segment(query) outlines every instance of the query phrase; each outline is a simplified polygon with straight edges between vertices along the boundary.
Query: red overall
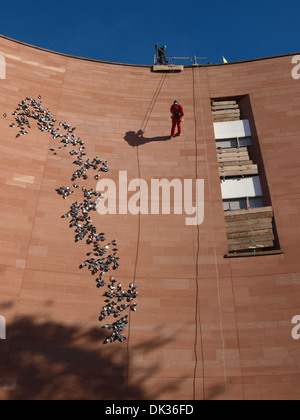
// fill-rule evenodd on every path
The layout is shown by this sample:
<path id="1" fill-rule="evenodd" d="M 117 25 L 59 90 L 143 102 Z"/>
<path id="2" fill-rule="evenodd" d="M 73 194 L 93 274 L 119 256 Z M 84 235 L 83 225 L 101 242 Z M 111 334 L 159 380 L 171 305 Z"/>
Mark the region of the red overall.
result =
<path id="1" fill-rule="evenodd" d="M 184 115 L 184 110 L 181 104 L 175 104 L 171 106 L 172 120 L 172 127 L 171 136 L 175 138 L 175 134 L 176 126 L 178 127 L 178 135 L 181 135 L 182 131 L 182 119 Z"/>

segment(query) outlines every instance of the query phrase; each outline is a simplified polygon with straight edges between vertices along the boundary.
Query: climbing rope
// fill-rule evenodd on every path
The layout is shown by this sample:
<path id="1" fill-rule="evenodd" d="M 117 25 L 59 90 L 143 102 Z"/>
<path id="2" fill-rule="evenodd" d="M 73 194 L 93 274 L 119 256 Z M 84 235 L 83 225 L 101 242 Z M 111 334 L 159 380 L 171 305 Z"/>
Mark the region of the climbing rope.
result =
<path id="1" fill-rule="evenodd" d="M 167 76 L 165 73 L 160 80 L 155 92 L 151 100 L 148 108 L 139 130 L 139 133 L 144 133 L 146 129 L 152 113 L 154 108 Z M 129 377 L 130 361 L 130 342 L 131 328 L 130 324 L 131 318 L 131 314 L 129 311 L 129 321 L 127 339 L 127 352 L 126 356 L 127 362 L 127 366 L 125 382 L 125 394 L 127 400 L 128 394 Z M 141 223 L 141 214 L 139 211 L 138 217 L 137 232 L 138 230 L 137 239 L 136 257 L 135 261 L 133 277 L 132 283 L 135 287 L 138 263 L 139 259 L 140 249 Z M 141 181 L 141 169 L 139 153 L 139 147 L 136 147 L 137 170 L 138 174 L 138 179 Z M 141 192 L 141 182 L 140 183 L 139 188 Z"/>
<path id="2" fill-rule="evenodd" d="M 171 69 L 171 73 L 169 74 L 171 74 L 172 88 L 173 97 L 172 100 L 173 102 L 176 98 L 175 97 L 175 72 L 174 67 L 172 62 L 172 58 L 170 63 L 172 67 Z"/>
<path id="3" fill-rule="evenodd" d="M 206 398 L 205 389 L 205 365 L 203 343 L 202 321 L 201 318 L 201 308 L 199 304 L 199 263 L 200 241 L 200 230 L 198 220 L 197 221 L 197 232 L 196 236 L 197 240 L 197 248 L 195 256 L 195 270 L 196 274 L 195 278 L 196 284 L 196 294 L 195 317 L 195 339 L 194 346 L 195 362 L 193 384 L 193 399 L 196 400 L 196 383 L 198 364 L 198 353 L 197 349 L 198 339 L 198 328 L 200 335 L 201 357 L 202 365 L 202 388 L 203 400 L 207 399 Z M 198 145 L 197 141 L 198 129 L 198 124 L 196 108 L 195 75 L 194 77 L 194 70 L 192 74 L 193 78 L 193 102 L 194 124 L 194 133 L 195 155 L 195 175 L 196 181 L 198 178 Z M 193 228 L 193 244 L 194 242 L 194 226 Z M 198 211 L 197 213 L 197 219 L 198 217 Z"/>
<path id="4" fill-rule="evenodd" d="M 163 74 L 159 82 L 155 92 L 151 100 L 148 108 L 144 118 L 140 127 L 139 132 L 140 132 L 144 133 L 148 124 L 150 118 L 158 98 L 166 79 L 167 75 L 168 74 Z"/>
<path id="5" fill-rule="evenodd" d="M 200 83 L 199 69 L 198 67 L 197 76 L 197 80 L 199 95 L 201 116 L 202 120 L 203 136 L 203 140 L 205 153 L 206 171 L 207 169 L 208 186 L 210 206 L 211 219 L 212 229 L 212 236 L 214 252 L 214 259 L 216 275 L 216 280 L 218 301 L 220 322 L 220 327 L 222 346 L 223 365 L 224 381 L 227 400 L 228 398 L 228 389 L 226 367 L 225 348 L 225 344 L 223 328 L 223 322 L 221 301 L 220 294 L 220 284 L 218 264 L 217 259 L 217 255 L 215 241 L 215 234 L 213 214 L 212 203 L 212 195 L 210 177 L 209 171 L 208 158 L 206 138 L 205 124 L 203 123 L 204 119 L 204 115 L 202 103 L 202 97 Z M 195 78 L 196 68 L 194 66 L 193 71 L 193 81 Z"/>
<path id="6" fill-rule="evenodd" d="M 196 389 L 196 383 L 199 360 L 197 346 L 198 346 L 199 336 L 198 331 L 200 330 L 201 359 L 203 375 L 203 400 L 205 400 L 205 376 L 204 371 L 205 367 L 203 345 L 203 339 L 201 315 L 199 303 L 199 294 L 200 290 L 199 285 L 199 263 L 200 241 L 200 232 L 199 225 L 197 222 L 197 228 L 192 225 L 193 251 L 193 256 L 195 267 L 195 282 L 196 288 L 195 311 L 195 330 L 194 353 L 195 361 L 193 377 L 193 400 L 197 400 Z M 194 139 L 195 149 L 195 178 L 198 179 L 198 148 L 197 139 L 198 125 L 196 109 L 196 94 L 194 75 L 193 73 L 193 94 L 192 92 L 193 100 L 194 123 L 195 131 Z M 188 158 L 188 154 L 187 150 L 186 141 L 184 140 L 186 164 L 188 170 L 189 176 L 192 176 L 194 171 L 191 170 Z M 170 73 L 172 85 L 173 99 L 175 99 L 175 73 L 173 68 Z M 197 230 L 195 235 L 195 229 Z"/>

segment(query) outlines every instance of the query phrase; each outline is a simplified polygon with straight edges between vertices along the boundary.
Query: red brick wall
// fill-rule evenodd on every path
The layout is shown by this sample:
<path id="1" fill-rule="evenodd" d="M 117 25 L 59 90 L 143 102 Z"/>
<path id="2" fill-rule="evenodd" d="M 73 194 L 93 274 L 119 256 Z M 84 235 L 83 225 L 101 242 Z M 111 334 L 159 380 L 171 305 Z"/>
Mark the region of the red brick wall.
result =
<path id="1" fill-rule="evenodd" d="M 299 214 L 298 159 L 299 95 L 300 83 L 291 77 L 291 56 L 228 65 L 188 68 L 178 74 L 152 73 L 149 67 L 128 66 L 82 60 L 51 53 L 0 38 L 0 53 L 6 57 L 6 80 L 0 80 L 0 117 L 5 112 L 9 117 L 0 119 L 1 166 L 0 313 L 7 318 L 7 340 L 1 342 L 0 375 L 0 396 L 4 399 L 30 398 L 193 399 L 299 398 L 299 378 L 300 344 L 291 337 L 291 318 L 299 312 L 299 229 L 297 223 Z M 54 189 L 69 183 L 74 167 L 66 149 L 56 157 L 49 150 L 55 143 L 51 136 L 33 127 L 27 136 L 16 139 L 14 130 L 8 126 L 13 121 L 11 113 L 21 99 L 42 95 L 43 106 L 50 109 L 57 120 L 77 126 L 77 134 L 86 142 L 87 156 L 107 159 L 111 170 L 106 176 L 117 181 L 120 170 L 128 172 L 128 179 L 143 178 L 149 186 L 152 178 L 205 179 L 205 219 L 199 228 L 185 226 L 185 215 L 95 215 L 92 220 L 108 239 L 118 238 L 120 263 L 116 276 L 125 285 L 134 279 L 139 287 L 138 312 L 132 314 L 128 342 L 103 346 L 104 335 L 98 317 L 104 299 L 88 272 L 78 269 L 88 250 L 84 243 L 74 244 L 74 235 L 61 215 L 67 211 L 73 200 L 61 201 Z M 225 259 L 227 244 L 210 103 L 210 98 L 249 95 L 283 254 L 263 257 Z M 186 111 L 182 137 L 169 140 L 171 124 L 169 108 L 175 98 L 180 100 Z M 144 139 L 138 147 L 131 147 L 126 140 L 131 141 L 140 129 L 144 130 Z"/>

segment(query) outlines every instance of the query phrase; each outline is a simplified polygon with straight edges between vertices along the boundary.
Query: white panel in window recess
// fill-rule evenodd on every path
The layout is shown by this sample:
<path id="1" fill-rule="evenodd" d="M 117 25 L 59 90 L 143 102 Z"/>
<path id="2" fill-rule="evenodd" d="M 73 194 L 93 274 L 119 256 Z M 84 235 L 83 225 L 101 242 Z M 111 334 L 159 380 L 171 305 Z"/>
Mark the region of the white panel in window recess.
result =
<path id="1" fill-rule="evenodd" d="M 243 137 L 245 138 L 233 139 L 227 139 L 217 140 L 216 143 L 216 147 L 217 149 L 236 148 L 239 146 L 240 147 L 248 147 L 252 146 L 252 138 L 250 137 Z"/>
<path id="2" fill-rule="evenodd" d="M 236 121 L 216 122 L 214 124 L 215 138 L 217 140 L 234 138 L 251 137 L 251 132 L 249 122 L 248 120 L 240 120 Z"/>
<path id="3" fill-rule="evenodd" d="M 230 148 L 237 148 L 238 144 L 237 139 L 223 139 L 225 140 L 220 140 L 216 141 L 216 148 L 218 149 L 223 148 L 221 149 Z"/>
<path id="4" fill-rule="evenodd" d="M 221 182 L 222 196 L 223 200 L 228 199 L 240 198 L 245 197 L 258 197 L 262 196 L 262 191 L 259 176 L 252 176 L 254 177 L 238 178 L 222 180 Z"/>

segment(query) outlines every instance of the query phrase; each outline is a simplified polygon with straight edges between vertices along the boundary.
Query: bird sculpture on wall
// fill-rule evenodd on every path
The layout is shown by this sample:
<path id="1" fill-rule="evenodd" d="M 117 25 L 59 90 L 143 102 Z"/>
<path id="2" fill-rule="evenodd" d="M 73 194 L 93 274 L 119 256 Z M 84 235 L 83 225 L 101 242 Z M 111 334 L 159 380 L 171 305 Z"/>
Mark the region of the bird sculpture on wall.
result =
<path id="1" fill-rule="evenodd" d="M 96 277 L 96 288 L 108 287 L 104 293 L 105 303 L 100 312 L 99 320 L 102 321 L 112 315 L 113 321 L 103 327 L 112 333 L 105 339 L 104 344 L 111 343 L 118 341 L 122 343 L 127 339 L 123 334 L 124 329 L 129 321 L 129 316 L 122 313 L 127 310 L 136 311 L 137 303 L 133 302 L 138 296 L 137 287 L 132 283 L 124 290 L 121 283 L 116 280 L 114 276 L 110 276 L 109 282 L 104 280 L 108 272 L 117 270 L 119 266 L 119 258 L 117 254 L 117 238 L 107 243 L 105 233 L 98 233 L 96 226 L 92 222 L 91 214 L 97 210 L 97 203 L 104 197 L 92 188 L 88 190 L 82 183 L 87 182 L 91 170 L 98 173 L 92 178 L 97 181 L 103 173 L 109 172 L 108 162 L 95 157 L 86 159 L 85 143 L 81 138 L 76 136 L 76 127 L 73 127 L 66 122 L 57 122 L 49 110 L 42 107 L 41 95 L 37 100 L 31 97 L 21 100 L 12 114 L 15 121 L 9 127 L 19 129 L 16 138 L 26 135 L 31 127 L 31 121 L 35 120 L 40 131 L 49 133 L 55 141 L 59 141 L 57 148 L 50 148 L 51 153 L 56 156 L 66 147 L 71 146 L 72 150 L 68 153 L 72 158 L 76 157 L 72 164 L 78 167 L 73 173 L 70 179 L 72 186 L 61 186 L 56 189 L 57 194 L 66 200 L 76 192 L 82 194 L 81 200 L 74 201 L 67 212 L 60 218 L 69 220 L 69 227 L 75 230 L 74 242 L 84 241 L 91 249 L 87 254 L 88 258 L 79 266 L 79 270 L 87 268 L 92 276 Z M 3 114 L 3 118 L 7 118 L 7 114 Z"/>

